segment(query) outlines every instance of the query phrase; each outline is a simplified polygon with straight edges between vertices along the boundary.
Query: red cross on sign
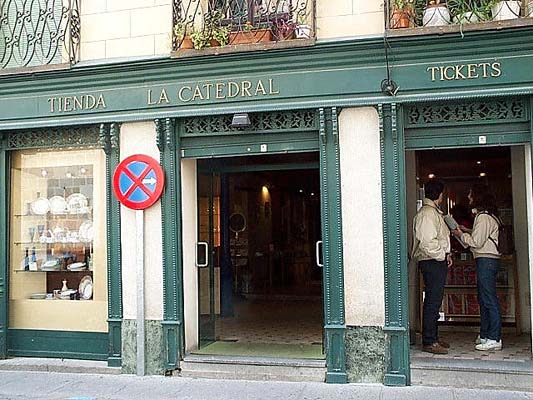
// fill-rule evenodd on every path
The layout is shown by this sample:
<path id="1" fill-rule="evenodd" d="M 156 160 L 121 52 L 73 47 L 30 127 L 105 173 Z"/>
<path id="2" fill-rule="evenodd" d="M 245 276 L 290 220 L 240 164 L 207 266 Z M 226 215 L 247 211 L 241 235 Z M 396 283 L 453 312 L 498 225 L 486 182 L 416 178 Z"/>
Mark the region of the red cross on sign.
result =
<path id="1" fill-rule="evenodd" d="M 128 157 L 121 162 L 115 170 L 113 180 L 113 188 L 116 196 L 120 203 L 131 209 L 140 210 L 148 208 L 158 201 L 162 193 L 164 186 L 164 173 L 158 161 L 148 155 L 137 154 Z"/>

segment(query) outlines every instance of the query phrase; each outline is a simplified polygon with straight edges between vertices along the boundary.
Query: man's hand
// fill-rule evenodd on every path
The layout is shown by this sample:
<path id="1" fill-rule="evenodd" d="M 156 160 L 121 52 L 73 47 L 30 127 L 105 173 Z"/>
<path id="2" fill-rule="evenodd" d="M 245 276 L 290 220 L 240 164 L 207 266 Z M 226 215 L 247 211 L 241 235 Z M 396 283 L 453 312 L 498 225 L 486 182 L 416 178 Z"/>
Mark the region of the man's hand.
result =
<path id="1" fill-rule="evenodd" d="M 447 254 L 446 261 L 447 259 L 447 266 L 450 267 L 453 265 L 453 260 L 451 254 Z"/>

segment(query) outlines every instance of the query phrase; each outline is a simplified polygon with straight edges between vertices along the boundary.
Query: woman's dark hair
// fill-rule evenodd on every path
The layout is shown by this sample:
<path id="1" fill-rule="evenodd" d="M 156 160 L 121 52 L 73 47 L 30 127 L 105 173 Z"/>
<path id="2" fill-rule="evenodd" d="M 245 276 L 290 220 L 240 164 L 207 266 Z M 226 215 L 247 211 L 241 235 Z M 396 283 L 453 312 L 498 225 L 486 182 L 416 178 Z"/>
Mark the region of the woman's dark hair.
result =
<path id="1" fill-rule="evenodd" d="M 490 189 L 487 185 L 481 184 L 474 184 L 470 190 L 472 198 L 472 207 L 477 209 L 479 211 L 485 211 L 493 215 L 498 216 L 498 210 L 495 197 Z"/>
<path id="2" fill-rule="evenodd" d="M 434 179 L 427 181 L 424 185 L 424 193 L 425 197 L 431 200 L 437 200 L 442 192 L 444 191 L 444 184 L 441 180 L 435 179 Z"/>

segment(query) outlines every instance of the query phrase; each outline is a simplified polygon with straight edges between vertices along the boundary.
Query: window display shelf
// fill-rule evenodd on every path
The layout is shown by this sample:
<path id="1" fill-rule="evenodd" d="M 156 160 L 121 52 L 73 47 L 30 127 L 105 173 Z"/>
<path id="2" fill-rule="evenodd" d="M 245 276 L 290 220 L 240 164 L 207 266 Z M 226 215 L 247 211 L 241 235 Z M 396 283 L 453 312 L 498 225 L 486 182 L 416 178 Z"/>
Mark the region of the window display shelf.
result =
<path id="1" fill-rule="evenodd" d="M 22 270 L 18 269 L 13 271 L 16 273 L 55 273 L 53 274 L 66 273 L 73 274 L 82 272 L 87 273 L 92 273 L 92 270 L 81 270 L 73 271 L 67 270 L 47 271 L 39 270 L 35 271 L 27 270 Z"/>
<path id="2" fill-rule="evenodd" d="M 79 219 L 79 218 L 84 216 L 91 215 L 93 211 L 86 211 L 88 212 L 72 213 L 57 213 L 51 214 L 53 213 L 41 214 L 16 214 L 18 213 L 13 214 L 15 217 L 20 218 L 32 218 L 41 219 L 60 218 L 71 217 L 74 219 Z"/>
<path id="3" fill-rule="evenodd" d="M 14 244 L 17 245 L 37 246 L 58 245 L 65 245 L 63 246 L 72 245 L 77 245 L 88 246 L 93 244 L 93 241 L 88 241 L 90 242 L 85 241 L 71 242 L 43 242 L 45 243 L 37 242 L 31 242 L 15 241 Z"/>

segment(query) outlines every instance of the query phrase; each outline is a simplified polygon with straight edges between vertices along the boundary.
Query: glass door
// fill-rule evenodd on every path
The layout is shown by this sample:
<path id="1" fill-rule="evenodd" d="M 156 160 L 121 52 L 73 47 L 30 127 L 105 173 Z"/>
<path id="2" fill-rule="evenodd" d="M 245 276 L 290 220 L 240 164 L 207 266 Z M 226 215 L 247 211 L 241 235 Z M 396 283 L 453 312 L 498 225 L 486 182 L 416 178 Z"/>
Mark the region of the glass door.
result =
<path id="1" fill-rule="evenodd" d="M 219 261 L 220 237 L 220 215 L 219 208 L 220 177 L 212 173 L 198 173 L 198 219 L 199 223 L 198 230 L 197 257 L 199 308 L 199 330 L 200 348 L 216 340 L 216 320 L 220 312 L 220 265 Z"/>

